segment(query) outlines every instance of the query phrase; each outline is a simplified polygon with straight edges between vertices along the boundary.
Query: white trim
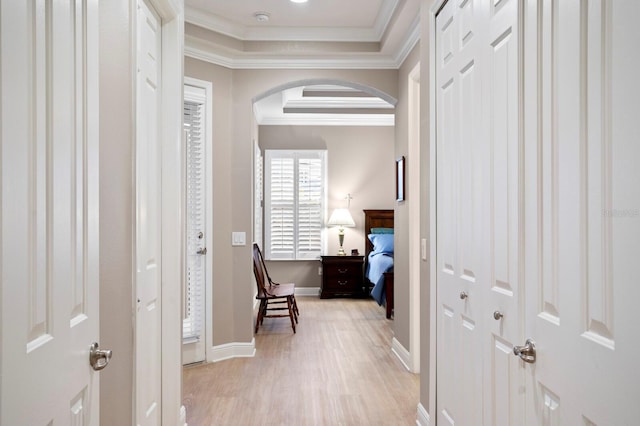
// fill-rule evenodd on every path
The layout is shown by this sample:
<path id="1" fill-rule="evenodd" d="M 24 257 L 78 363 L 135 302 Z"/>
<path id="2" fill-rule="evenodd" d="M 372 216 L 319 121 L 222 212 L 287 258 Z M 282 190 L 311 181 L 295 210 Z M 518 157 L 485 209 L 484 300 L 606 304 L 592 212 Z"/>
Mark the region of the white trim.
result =
<path id="1" fill-rule="evenodd" d="M 437 238 L 437 219 L 436 172 L 437 156 L 436 145 L 436 90 L 436 14 L 447 0 L 436 0 L 429 11 L 429 81 L 429 118 L 430 122 L 429 145 L 429 166 L 430 172 L 429 181 L 430 185 L 429 192 L 429 209 L 430 221 L 429 225 L 430 247 L 429 269 L 430 273 L 430 295 L 429 318 L 430 327 L 429 358 L 430 362 L 428 374 L 429 394 L 428 408 L 430 413 L 435 413 L 437 408 L 436 402 L 437 338 L 437 262 L 436 256 Z"/>
<path id="2" fill-rule="evenodd" d="M 409 309 L 410 359 L 411 371 L 416 374 L 420 372 L 420 338 L 421 268 L 423 260 L 421 256 L 421 217 L 420 178 L 421 171 L 420 162 L 421 157 L 420 130 L 420 63 L 419 61 L 408 75 L 408 170 L 409 194 L 407 198 L 408 205 L 409 241 L 409 275 L 410 305 Z"/>
<path id="3" fill-rule="evenodd" d="M 281 27 L 277 26 L 259 27 L 244 26 L 214 14 L 209 13 L 190 7 L 185 7 L 185 21 L 209 30 L 243 41 L 326 41 L 349 42 L 380 42 L 385 33 L 398 6 L 399 0 L 384 1 L 373 26 L 365 28 L 315 27 Z"/>
<path id="4" fill-rule="evenodd" d="M 256 118 L 259 125 L 281 125 L 326 126 L 394 126 L 395 122 L 395 114 L 306 114 L 292 114 L 282 117 L 269 117 L 260 119 Z"/>
<path id="5" fill-rule="evenodd" d="M 201 88 L 205 90 L 205 134 L 206 138 L 205 145 L 205 191 L 207 195 L 205 201 L 206 225 L 205 247 L 209 248 L 210 255 L 206 256 L 205 267 L 206 271 L 205 290 L 204 296 L 205 300 L 205 359 L 208 359 L 208 351 L 213 345 L 213 299 L 211 296 L 213 293 L 213 231 L 214 227 L 213 220 L 213 199 L 212 195 L 213 161 L 213 132 L 212 128 L 213 94 L 212 82 L 188 77 L 184 77 L 184 85 L 189 85 Z"/>
<path id="6" fill-rule="evenodd" d="M 281 54 L 265 55 L 264 53 L 259 56 L 241 55 L 231 55 L 216 51 L 212 48 L 201 43 L 196 43 L 194 38 L 187 35 L 185 39 L 185 56 L 200 60 L 231 69 L 398 69 L 399 65 L 394 57 L 386 55 L 368 53 L 336 55 L 326 55 L 322 57 L 308 58 L 298 58 Z"/>
<path id="7" fill-rule="evenodd" d="M 161 328 L 159 332 L 162 337 L 161 378 L 161 411 L 163 424 L 179 424 L 182 402 L 182 364 L 181 360 L 182 314 L 182 285 L 184 278 L 185 253 L 184 242 L 184 178 L 182 132 L 183 53 L 184 49 L 184 27 L 183 4 L 178 0 L 149 0 L 162 19 L 161 35 L 162 87 L 161 123 L 162 163 L 161 171 L 162 187 L 162 251 Z M 135 31 L 133 31 L 131 49 L 134 58 L 136 54 Z M 132 413 L 135 419 L 135 407 Z"/>
<path id="8" fill-rule="evenodd" d="M 401 362 L 408 371 L 412 371 L 410 364 L 411 364 L 411 360 L 409 351 L 394 337 L 392 339 L 391 350 Z"/>
<path id="9" fill-rule="evenodd" d="M 416 425 L 419 426 L 429 426 L 430 424 L 430 416 L 429 414 L 421 403 L 419 403 L 417 409 L 417 414 Z"/>
<path id="10" fill-rule="evenodd" d="M 416 16 L 411 25 L 404 42 L 400 44 L 399 48 L 394 50 L 394 55 L 373 52 L 362 53 L 324 54 L 309 58 L 300 58 L 280 53 L 270 53 L 250 54 L 238 52 L 231 53 L 210 43 L 189 35 L 185 35 L 185 42 L 184 55 L 189 57 L 232 69 L 399 69 L 420 38 L 420 23 L 419 16 Z"/>
<path id="11" fill-rule="evenodd" d="M 320 287 L 297 287 L 295 290 L 295 295 L 299 297 L 318 297 L 320 291 Z"/>
<path id="12" fill-rule="evenodd" d="M 184 405 L 183 405 L 180 407 L 179 418 L 177 425 L 180 426 L 188 426 L 187 422 L 186 421 L 186 409 Z"/>
<path id="13" fill-rule="evenodd" d="M 207 362 L 217 362 L 233 358 L 254 357 L 256 352 L 255 345 L 255 337 L 249 343 L 239 342 L 233 342 L 211 347 L 207 352 L 208 355 Z"/>

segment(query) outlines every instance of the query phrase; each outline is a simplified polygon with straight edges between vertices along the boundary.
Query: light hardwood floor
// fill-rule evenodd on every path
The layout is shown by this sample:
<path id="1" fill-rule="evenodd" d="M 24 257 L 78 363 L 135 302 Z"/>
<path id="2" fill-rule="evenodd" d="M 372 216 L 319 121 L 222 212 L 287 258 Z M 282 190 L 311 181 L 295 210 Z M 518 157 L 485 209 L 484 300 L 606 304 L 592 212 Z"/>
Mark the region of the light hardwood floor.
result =
<path id="1" fill-rule="evenodd" d="M 408 372 L 391 352 L 392 322 L 386 319 L 384 309 L 371 300 L 343 299 L 320 299 L 313 297 L 298 297 L 300 315 L 297 333 L 293 334 L 288 318 L 266 318 L 256 337 L 256 354 L 254 358 L 233 359 L 211 364 L 184 368 L 184 404 L 187 410 L 187 421 L 190 426 L 227 425 L 415 425 L 419 393 L 419 377 Z"/>

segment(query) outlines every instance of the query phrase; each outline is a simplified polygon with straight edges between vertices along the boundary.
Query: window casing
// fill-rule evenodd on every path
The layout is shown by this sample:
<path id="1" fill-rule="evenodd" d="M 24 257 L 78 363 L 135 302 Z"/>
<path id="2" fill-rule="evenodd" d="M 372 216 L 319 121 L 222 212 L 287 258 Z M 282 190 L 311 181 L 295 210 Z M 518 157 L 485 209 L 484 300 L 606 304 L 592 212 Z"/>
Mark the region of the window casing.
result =
<path id="1" fill-rule="evenodd" d="M 324 228 L 326 205 L 326 150 L 265 150 L 265 258 L 272 260 L 303 260 L 316 259 L 325 251 L 325 233 Z"/>

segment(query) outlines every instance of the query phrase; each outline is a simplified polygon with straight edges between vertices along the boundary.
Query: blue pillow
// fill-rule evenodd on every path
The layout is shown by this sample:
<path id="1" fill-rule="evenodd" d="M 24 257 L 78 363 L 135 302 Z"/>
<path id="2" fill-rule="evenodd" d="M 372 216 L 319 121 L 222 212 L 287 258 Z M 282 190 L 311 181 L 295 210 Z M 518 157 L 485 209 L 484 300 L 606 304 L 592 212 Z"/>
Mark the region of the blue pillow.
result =
<path id="1" fill-rule="evenodd" d="M 393 234 L 394 232 L 394 228 L 374 227 L 375 228 L 371 228 L 371 234 Z"/>
<path id="2" fill-rule="evenodd" d="M 368 237 L 374 247 L 372 253 L 394 253 L 394 234 L 369 234 Z"/>

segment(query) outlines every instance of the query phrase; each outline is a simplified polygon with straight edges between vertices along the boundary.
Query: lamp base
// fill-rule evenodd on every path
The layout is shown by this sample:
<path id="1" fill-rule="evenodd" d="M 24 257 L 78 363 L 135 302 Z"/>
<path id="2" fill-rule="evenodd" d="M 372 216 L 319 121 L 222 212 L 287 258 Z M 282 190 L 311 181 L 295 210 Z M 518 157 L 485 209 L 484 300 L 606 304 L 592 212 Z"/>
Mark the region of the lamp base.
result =
<path id="1" fill-rule="evenodd" d="M 341 246 L 337 254 L 339 256 L 346 256 L 346 253 L 342 247 Z"/>

